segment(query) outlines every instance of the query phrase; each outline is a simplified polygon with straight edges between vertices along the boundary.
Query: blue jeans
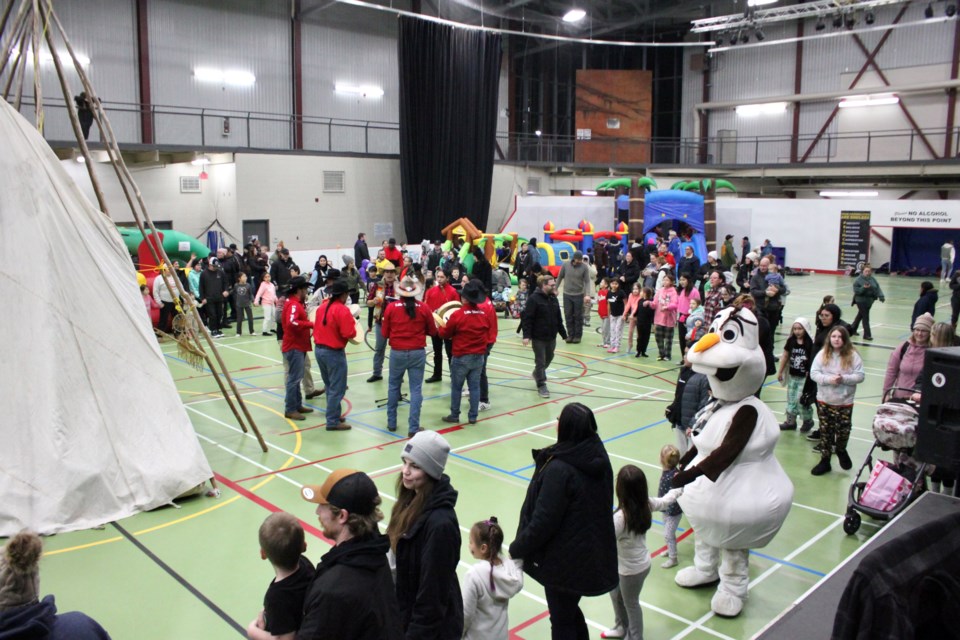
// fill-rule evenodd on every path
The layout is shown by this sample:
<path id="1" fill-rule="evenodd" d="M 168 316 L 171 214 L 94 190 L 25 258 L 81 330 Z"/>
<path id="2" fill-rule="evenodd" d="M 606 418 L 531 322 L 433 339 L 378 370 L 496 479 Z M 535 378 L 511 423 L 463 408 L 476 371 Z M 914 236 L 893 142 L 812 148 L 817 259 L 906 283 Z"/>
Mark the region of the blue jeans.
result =
<path id="1" fill-rule="evenodd" d="M 374 323 L 375 343 L 373 362 L 373 368 L 372 375 L 377 376 L 382 376 L 383 367 L 385 356 L 385 352 L 387 345 L 387 340 L 383 335 L 381 330 L 382 326 L 380 322 Z"/>
<path id="2" fill-rule="evenodd" d="M 480 376 L 486 356 L 482 354 L 468 354 L 470 355 L 454 356 L 451 361 L 451 415 L 455 418 L 460 418 L 461 394 L 464 380 L 466 380 L 469 391 L 469 401 L 468 420 L 473 421 L 477 420 L 480 390 Z"/>
<path id="3" fill-rule="evenodd" d="M 422 388 L 426 354 L 425 349 L 405 350 L 392 349 L 389 367 L 387 416 L 388 429 L 393 430 L 397 429 L 397 408 L 400 401 L 401 389 L 404 373 L 408 371 L 408 379 L 410 394 L 410 409 L 408 423 L 408 435 L 412 435 L 419 430 L 419 420 L 422 402 Z"/>
<path id="4" fill-rule="evenodd" d="M 283 356 L 288 365 L 288 372 L 285 383 L 285 413 L 291 413 L 296 412 L 302 405 L 302 397 L 300 387 L 303 376 L 304 366 L 304 359 L 305 353 L 294 349 L 283 353 Z"/>
<path id="5" fill-rule="evenodd" d="M 347 362 L 344 350 L 338 350 L 323 348 L 316 346 L 315 355 L 323 382 L 326 388 L 326 427 L 334 427 L 339 424 L 341 415 L 341 402 L 346 390 L 347 374 Z"/>

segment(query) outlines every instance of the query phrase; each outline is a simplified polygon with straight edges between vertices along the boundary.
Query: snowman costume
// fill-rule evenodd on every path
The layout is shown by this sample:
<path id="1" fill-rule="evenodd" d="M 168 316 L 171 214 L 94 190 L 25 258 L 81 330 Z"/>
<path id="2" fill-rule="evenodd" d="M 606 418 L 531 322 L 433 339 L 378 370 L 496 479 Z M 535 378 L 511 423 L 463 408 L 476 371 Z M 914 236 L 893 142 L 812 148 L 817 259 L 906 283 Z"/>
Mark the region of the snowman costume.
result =
<path id="1" fill-rule="evenodd" d="M 695 587 L 719 581 L 719 586 L 711 601 L 711 608 L 718 616 L 735 617 L 741 612 L 748 589 L 748 550 L 767 546 L 785 521 L 792 502 L 793 485 L 773 454 L 780 432 L 777 420 L 769 408 L 753 395 L 763 382 L 766 370 L 764 355 L 759 345 L 757 319 L 750 310 L 729 308 L 718 313 L 708 332 L 692 347 L 687 356 L 695 371 L 707 375 L 714 400 L 698 413 L 692 436 L 693 447 L 681 461 L 681 471 L 673 478 L 673 486 L 685 488 L 678 501 L 696 533 L 694 566 L 679 571 L 674 581 L 682 587 Z"/>

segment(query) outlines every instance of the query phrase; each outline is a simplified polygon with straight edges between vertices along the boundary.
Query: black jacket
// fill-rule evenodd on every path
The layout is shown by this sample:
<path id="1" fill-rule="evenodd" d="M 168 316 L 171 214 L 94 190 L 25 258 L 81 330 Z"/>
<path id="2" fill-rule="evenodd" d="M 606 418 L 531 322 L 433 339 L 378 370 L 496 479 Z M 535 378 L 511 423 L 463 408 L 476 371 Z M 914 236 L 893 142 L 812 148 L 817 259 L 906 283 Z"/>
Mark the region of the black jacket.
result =
<path id="1" fill-rule="evenodd" d="M 211 303 L 216 304 L 222 304 L 224 301 L 223 293 L 229 290 L 226 280 L 220 270 L 212 271 L 208 269 L 204 269 L 201 273 L 199 281 L 198 289 L 201 301 L 206 300 Z"/>
<path id="2" fill-rule="evenodd" d="M 404 637 L 410 640 L 460 640 L 463 632 L 463 602 L 456 569 L 460 558 L 461 538 L 458 521 L 454 509 L 458 495 L 447 475 L 443 475 L 434 488 L 421 516 L 397 542 L 396 555 L 396 591 Z"/>
<path id="3" fill-rule="evenodd" d="M 930 313 L 931 316 L 935 316 L 936 306 L 938 299 L 938 293 L 936 289 L 932 289 L 921 295 L 915 304 L 912 315 L 910 328 L 912 329 L 913 325 L 918 317 L 925 313 Z"/>
<path id="4" fill-rule="evenodd" d="M 359 270 L 361 268 L 363 260 L 369 260 L 370 256 L 368 247 L 365 241 L 359 239 L 355 242 L 354 249 L 354 258 L 356 266 Z"/>
<path id="5" fill-rule="evenodd" d="M 685 274 L 692 285 L 696 281 L 699 274 L 700 262 L 698 258 L 695 255 L 688 258 L 683 256 L 679 261 L 677 269 L 678 277 Z"/>
<path id="6" fill-rule="evenodd" d="M 322 557 L 304 602 L 304 617 L 296 637 L 300 640 L 341 640 L 347 638 L 358 640 L 398 640 L 403 637 L 398 606 L 386 554 L 389 549 L 389 538 L 379 534 L 373 537 L 349 540 L 338 545 Z"/>
<path id="7" fill-rule="evenodd" d="M 509 550 L 513 559 L 524 559 L 524 571 L 542 585 L 586 596 L 596 596 L 613 590 L 618 584 L 617 548 L 613 522 L 614 485 L 612 468 L 607 453 L 599 436 L 595 435 L 578 443 L 564 442 L 533 452 L 536 469 L 528 488 L 521 512 L 517 535 Z"/>
<path id="8" fill-rule="evenodd" d="M 271 278 L 277 288 L 278 294 L 280 293 L 282 285 L 286 285 L 291 279 L 290 268 L 296 266 L 292 259 L 285 260 L 278 259 L 271 265 L 270 270 Z"/>
<path id="9" fill-rule="evenodd" d="M 620 274 L 623 278 L 623 284 L 622 288 L 629 292 L 632 290 L 632 285 L 638 281 L 641 275 L 642 270 L 637 260 L 634 260 L 628 264 L 625 260 L 620 267 Z"/>
<path id="10" fill-rule="evenodd" d="M 524 339 L 545 340 L 555 339 L 558 333 L 566 340 L 567 337 L 557 296 L 544 294 L 542 290 L 537 287 L 529 296 L 521 321 L 521 325 Z"/>

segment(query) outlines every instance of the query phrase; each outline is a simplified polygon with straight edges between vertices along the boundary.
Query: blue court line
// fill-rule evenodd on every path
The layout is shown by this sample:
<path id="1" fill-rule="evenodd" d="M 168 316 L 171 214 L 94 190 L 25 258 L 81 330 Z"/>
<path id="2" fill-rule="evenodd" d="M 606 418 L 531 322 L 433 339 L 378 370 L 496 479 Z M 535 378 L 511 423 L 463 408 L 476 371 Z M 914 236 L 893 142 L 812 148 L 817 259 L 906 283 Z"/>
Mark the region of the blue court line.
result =
<path id="1" fill-rule="evenodd" d="M 810 568 L 777 558 L 756 551 L 750 550 L 750 554 L 779 564 L 793 568 L 821 577 L 825 577 L 827 574 Z"/>

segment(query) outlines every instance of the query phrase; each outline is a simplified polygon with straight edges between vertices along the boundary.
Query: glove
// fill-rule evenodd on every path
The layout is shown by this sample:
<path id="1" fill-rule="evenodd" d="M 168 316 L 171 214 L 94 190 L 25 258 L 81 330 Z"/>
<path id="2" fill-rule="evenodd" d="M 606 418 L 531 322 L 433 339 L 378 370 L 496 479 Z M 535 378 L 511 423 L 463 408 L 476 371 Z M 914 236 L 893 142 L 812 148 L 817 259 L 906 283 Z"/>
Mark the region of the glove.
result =
<path id="1" fill-rule="evenodd" d="M 704 474 L 698 467 L 692 467 L 679 472 L 673 477 L 671 484 L 673 487 L 678 488 L 683 487 L 697 479 Z"/>

